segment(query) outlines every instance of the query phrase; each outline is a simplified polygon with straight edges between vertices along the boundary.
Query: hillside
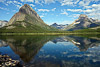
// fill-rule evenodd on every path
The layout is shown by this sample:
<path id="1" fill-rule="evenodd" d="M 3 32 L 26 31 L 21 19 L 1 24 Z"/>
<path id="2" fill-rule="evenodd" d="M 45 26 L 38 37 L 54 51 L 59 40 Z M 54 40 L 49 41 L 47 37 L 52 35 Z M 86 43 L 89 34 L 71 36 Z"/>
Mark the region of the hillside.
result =
<path id="1" fill-rule="evenodd" d="M 8 22 L 9 21 L 4 20 L 0 20 L 0 28 L 5 26 Z"/>
<path id="2" fill-rule="evenodd" d="M 89 28 L 99 26 L 100 25 L 100 21 L 99 20 L 95 20 L 91 18 L 88 18 L 88 16 L 83 14 L 81 14 L 77 20 L 76 20 L 71 24 L 64 29 L 65 30 L 72 31 L 76 30 Z"/>
<path id="3" fill-rule="evenodd" d="M 95 33 L 99 33 L 100 31 L 100 26 L 96 26 L 98 27 L 87 28 L 89 29 L 76 30 L 72 32 L 83 33 L 91 33 L 91 34 Z"/>
<path id="4" fill-rule="evenodd" d="M 44 23 L 44 22 L 36 12 L 27 4 L 26 4 L 20 8 L 19 12 L 16 13 L 10 20 L 6 25 L 6 26 L 1 29 L 1 32 L 41 32 L 51 30 L 55 30 L 55 28 L 51 27 L 48 25 Z"/>

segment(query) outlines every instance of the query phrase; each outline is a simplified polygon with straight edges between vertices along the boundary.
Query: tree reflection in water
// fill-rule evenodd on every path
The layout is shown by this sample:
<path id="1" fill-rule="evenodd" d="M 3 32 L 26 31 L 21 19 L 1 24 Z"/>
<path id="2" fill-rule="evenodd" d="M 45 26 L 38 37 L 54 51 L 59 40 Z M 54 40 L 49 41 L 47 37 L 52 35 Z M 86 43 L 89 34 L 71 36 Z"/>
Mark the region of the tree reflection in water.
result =
<path id="1" fill-rule="evenodd" d="M 100 63 L 100 38 L 95 37 L 87 38 L 75 36 L 7 36 L 3 37 L 2 35 L 0 42 L 0 46 L 3 47 L 8 46 L 6 45 L 11 46 L 8 48 L 11 48 L 15 54 L 12 55 L 13 58 L 13 55 L 17 55 L 21 58 L 16 58 L 18 59 L 22 59 L 20 60 L 24 62 L 22 63 L 26 65 L 26 67 L 99 67 Z M 1 51 L 2 53 L 4 52 L 2 51 Z M 10 53 L 11 52 L 7 53 L 10 54 Z M 0 50 L 1 49 L 3 48 L 0 48 Z M 5 49 L 7 50 L 9 49 Z"/>

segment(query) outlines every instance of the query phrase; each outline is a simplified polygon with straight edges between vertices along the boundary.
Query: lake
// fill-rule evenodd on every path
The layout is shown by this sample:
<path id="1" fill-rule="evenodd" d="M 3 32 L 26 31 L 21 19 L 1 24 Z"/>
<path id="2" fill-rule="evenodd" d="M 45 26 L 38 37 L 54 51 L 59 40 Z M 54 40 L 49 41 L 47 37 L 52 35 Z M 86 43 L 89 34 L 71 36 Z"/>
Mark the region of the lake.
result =
<path id="1" fill-rule="evenodd" d="M 70 35 L 68 36 L 0 36 L 0 54 L 5 54 L 9 55 L 12 59 L 16 60 L 20 60 L 20 61 L 24 66 L 29 67 L 100 67 L 100 37 L 98 36 L 84 37 L 78 36 L 74 36 Z"/>

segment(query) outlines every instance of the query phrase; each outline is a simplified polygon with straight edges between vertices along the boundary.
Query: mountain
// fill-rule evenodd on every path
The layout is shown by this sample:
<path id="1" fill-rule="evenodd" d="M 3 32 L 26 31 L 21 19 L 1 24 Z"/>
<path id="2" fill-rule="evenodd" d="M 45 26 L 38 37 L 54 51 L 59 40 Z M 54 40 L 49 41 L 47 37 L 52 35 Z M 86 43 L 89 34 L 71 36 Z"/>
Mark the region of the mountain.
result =
<path id="1" fill-rule="evenodd" d="M 77 20 L 76 20 L 71 24 L 64 29 L 65 30 L 71 31 L 76 30 L 89 28 L 99 26 L 100 25 L 100 21 L 99 20 L 95 20 L 91 18 L 88 18 L 88 16 L 84 14 L 81 14 Z"/>
<path id="2" fill-rule="evenodd" d="M 0 28 L 6 25 L 8 21 L 4 20 L 0 20 Z"/>
<path id="3" fill-rule="evenodd" d="M 28 4 L 24 4 L 20 9 L 19 12 L 16 13 L 10 20 L 3 29 L 11 30 L 11 29 L 15 30 L 15 29 L 19 31 L 25 30 L 24 31 L 28 30 L 37 31 L 41 31 L 45 30 L 43 31 L 47 30 L 51 30 L 55 29 L 44 23 L 44 22 L 40 17 Z"/>
<path id="4" fill-rule="evenodd" d="M 63 25 L 65 24 L 59 24 L 55 23 L 51 25 L 49 25 L 56 28 L 57 29 L 63 29 L 69 25 L 67 24 Z"/>

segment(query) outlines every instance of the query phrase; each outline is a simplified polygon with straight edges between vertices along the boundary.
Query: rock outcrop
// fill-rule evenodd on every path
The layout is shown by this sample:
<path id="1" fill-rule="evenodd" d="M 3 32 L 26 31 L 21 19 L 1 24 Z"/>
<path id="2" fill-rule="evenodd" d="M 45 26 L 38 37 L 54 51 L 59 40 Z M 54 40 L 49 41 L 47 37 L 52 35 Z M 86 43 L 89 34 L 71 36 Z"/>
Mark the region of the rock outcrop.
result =
<path id="1" fill-rule="evenodd" d="M 8 21 L 4 20 L 5 21 L 0 20 L 0 28 L 5 26 L 6 25 Z"/>
<path id="2" fill-rule="evenodd" d="M 57 29 L 63 29 L 67 27 L 69 25 L 67 24 L 59 24 L 55 23 L 51 25 L 49 25 L 56 28 Z"/>
<path id="3" fill-rule="evenodd" d="M 77 20 L 76 20 L 71 24 L 64 29 L 70 31 L 76 30 L 89 28 L 99 26 L 100 25 L 100 21 L 99 20 L 95 20 L 91 18 L 88 18 L 88 16 L 84 14 L 81 14 Z"/>
<path id="4" fill-rule="evenodd" d="M 17 30 L 20 26 L 20 30 L 22 28 L 33 30 L 35 30 L 33 29 L 38 30 L 38 28 L 41 29 L 48 29 L 46 30 L 51 29 L 53 29 L 48 25 L 44 23 L 44 22 L 36 12 L 27 4 L 26 4 L 20 8 L 19 12 L 16 13 L 10 20 L 6 25 L 6 29 L 14 29 L 15 28 L 16 29 L 17 27 Z M 37 29 L 35 29 L 35 28 L 36 28 Z"/>

